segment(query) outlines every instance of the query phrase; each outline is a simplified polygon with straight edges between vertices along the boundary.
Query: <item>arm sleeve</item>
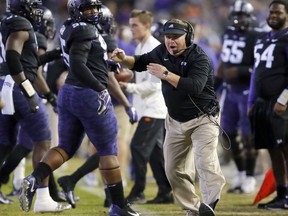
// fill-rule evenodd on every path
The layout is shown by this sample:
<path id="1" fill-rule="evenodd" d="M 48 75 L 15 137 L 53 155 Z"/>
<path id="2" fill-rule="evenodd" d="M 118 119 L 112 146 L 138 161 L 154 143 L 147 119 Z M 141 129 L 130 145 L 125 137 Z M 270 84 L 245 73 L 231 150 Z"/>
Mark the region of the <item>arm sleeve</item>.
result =
<path id="1" fill-rule="evenodd" d="M 70 71 L 72 73 L 82 82 L 86 84 L 89 88 L 93 89 L 99 92 L 105 89 L 105 87 L 98 79 L 94 77 L 90 70 L 86 65 L 89 51 L 90 51 L 91 45 L 91 41 L 82 41 L 80 42 L 74 42 L 71 46 L 69 53 Z"/>

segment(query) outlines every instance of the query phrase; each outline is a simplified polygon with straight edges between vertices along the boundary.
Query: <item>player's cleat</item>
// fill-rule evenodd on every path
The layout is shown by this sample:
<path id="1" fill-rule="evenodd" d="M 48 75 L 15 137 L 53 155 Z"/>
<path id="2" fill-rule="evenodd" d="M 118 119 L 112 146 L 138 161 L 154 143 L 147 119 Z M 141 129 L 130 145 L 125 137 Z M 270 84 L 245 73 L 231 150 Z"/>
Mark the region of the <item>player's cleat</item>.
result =
<path id="1" fill-rule="evenodd" d="M 258 204 L 258 208 L 260 209 L 277 210 L 288 210 L 288 200 L 287 198 L 283 198 L 275 197 L 274 199 L 267 203 L 263 204 Z"/>
<path id="2" fill-rule="evenodd" d="M 132 204 L 145 204 L 147 202 L 145 198 L 145 195 L 142 193 L 137 194 L 139 195 L 129 195 L 126 199 L 126 201 Z"/>
<path id="3" fill-rule="evenodd" d="M 109 216 L 140 216 L 141 214 L 137 212 L 136 212 L 132 209 L 131 208 L 129 203 L 128 203 L 124 206 L 125 207 L 121 209 L 119 206 L 112 204 L 111 205 L 109 209 Z"/>
<path id="4" fill-rule="evenodd" d="M 148 199 L 147 204 L 173 204 L 174 202 L 173 194 L 171 193 L 166 193 L 168 194 L 158 195 L 154 198 L 155 199 L 149 200 Z"/>
<path id="5" fill-rule="evenodd" d="M 76 204 L 74 195 L 74 191 L 75 185 L 71 180 L 69 176 L 62 176 L 64 177 L 60 177 L 58 180 L 59 185 L 61 186 L 64 192 L 66 200 L 70 205 L 71 203 L 72 208 L 76 208 Z"/>
<path id="6" fill-rule="evenodd" d="M 36 200 L 34 206 L 34 212 L 37 213 L 54 212 L 61 212 L 66 210 L 71 209 L 71 205 L 69 204 L 62 204 L 52 201 L 54 202 L 47 202 L 46 200 L 43 202 L 40 201 L 40 202 Z"/>
<path id="7" fill-rule="evenodd" d="M 10 204 L 8 205 L 13 204 L 13 201 L 9 199 L 8 199 L 5 197 L 4 196 L 2 192 L 0 190 L 0 204 Z"/>
<path id="8" fill-rule="evenodd" d="M 210 205 L 203 203 L 201 203 L 199 210 L 199 216 L 215 216 L 214 210 L 213 209 Z"/>
<path id="9" fill-rule="evenodd" d="M 13 189 L 12 190 L 9 194 L 5 195 L 9 198 L 11 198 L 18 197 L 20 195 L 21 191 L 21 189 L 16 189 L 13 185 Z"/>
<path id="10" fill-rule="evenodd" d="M 64 191 L 60 191 L 59 190 L 58 195 L 61 200 L 65 200 L 66 203 L 67 200 L 66 199 L 65 192 Z M 75 201 L 79 201 L 80 199 L 80 197 L 79 196 L 75 196 L 74 194 L 74 199 Z M 110 206 L 109 204 L 108 208 Z"/>
<path id="11" fill-rule="evenodd" d="M 65 194 L 66 201 L 70 204 L 71 204 L 72 208 L 76 208 L 76 202 L 74 198 L 74 191 L 73 190 L 71 191 L 66 192 L 68 193 L 64 192 Z"/>
<path id="12" fill-rule="evenodd" d="M 246 194 L 249 194 L 255 192 L 256 186 L 256 179 L 252 176 L 247 176 L 243 182 L 241 186 L 241 191 Z"/>
<path id="13" fill-rule="evenodd" d="M 21 193 L 19 197 L 18 196 L 20 208 L 24 211 L 27 212 L 30 210 L 33 199 L 35 193 L 37 188 L 36 184 L 36 180 L 34 176 L 32 175 L 27 176 L 29 177 L 24 178 L 24 179 L 21 186 Z"/>

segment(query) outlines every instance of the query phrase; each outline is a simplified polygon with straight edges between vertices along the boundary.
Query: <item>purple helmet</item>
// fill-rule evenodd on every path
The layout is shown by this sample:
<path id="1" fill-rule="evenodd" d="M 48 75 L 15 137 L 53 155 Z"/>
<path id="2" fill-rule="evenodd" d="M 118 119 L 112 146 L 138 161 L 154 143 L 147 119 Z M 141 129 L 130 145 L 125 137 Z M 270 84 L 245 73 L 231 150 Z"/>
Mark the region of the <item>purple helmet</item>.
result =
<path id="1" fill-rule="evenodd" d="M 254 9 L 251 3 L 247 2 L 243 0 L 237 0 L 231 5 L 230 10 L 229 17 L 232 21 L 233 26 L 237 28 L 239 30 L 244 30 L 250 27 L 251 24 L 254 18 L 253 13 Z"/>
<path id="2" fill-rule="evenodd" d="M 51 11 L 47 7 L 41 6 L 40 7 L 43 11 L 43 16 L 41 24 L 38 29 L 38 31 L 42 34 L 48 39 L 49 39 L 53 40 L 55 36 L 56 31 L 55 26 L 55 20 Z"/>
<path id="3" fill-rule="evenodd" d="M 70 16 L 73 20 L 78 22 L 81 21 L 88 22 L 93 24 L 97 24 L 99 21 L 101 15 L 100 11 L 101 11 L 102 2 L 99 0 L 69 0 L 67 4 L 68 12 Z M 82 11 L 86 8 L 92 7 L 95 6 L 96 6 L 98 10 L 98 12 L 99 13 L 88 16 L 84 16 Z"/>
<path id="4" fill-rule="evenodd" d="M 99 21 L 100 27 L 100 32 L 105 33 L 111 35 L 115 33 L 116 28 L 115 21 L 114 17 L 109 8 L 104 5 L 102 5 L 101 10 L 101 16 Z"/>
<path id="5" fill-rule="evenodd" d="M 164 42 L 164 35 L 162 34 L 164 25 L 167 21 L 166 19 L 161 19 L 158 21 L 153 23 L 151 27 L 151 32 L 154 37 L 162 43 Z"/>
<path id="6" fill-rule="evenodd" d="M 39 25 L 41 22 L 43 14 L 43 10 L 38 7 L 42 5 L 42 0 L 7 0 L 6 3 L 7 4 L 6 11 L 11 13 L 14 14 L 25 17 L 26 18 L 33 24 Z"/>

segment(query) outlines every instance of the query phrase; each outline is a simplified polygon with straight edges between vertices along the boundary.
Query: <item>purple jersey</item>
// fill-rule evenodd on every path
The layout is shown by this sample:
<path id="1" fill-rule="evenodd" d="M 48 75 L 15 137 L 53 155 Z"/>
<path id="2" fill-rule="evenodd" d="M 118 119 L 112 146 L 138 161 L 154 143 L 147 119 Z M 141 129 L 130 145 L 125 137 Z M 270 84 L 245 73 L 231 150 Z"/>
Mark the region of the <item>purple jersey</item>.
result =
<path id="1" fill-rule="evenodd" d="M 82 22 L 75 22 L 69 19 L 64 24 L 60 30 L 61 36 L 61 45 L 64 56 L 64 60 L 68 68 L 68 75 L 64 85 L 58 92 L 58 105 L 59 121 L 58 125 L 59 139 L 59 146 L 65 150 L 71 158 L 80 146 L 85 133 L 86 133 L 92 143 L 96 148 L 99 156 L 117 155 L 117 136 L 118 128 L 117 121 L 111 101 L 110 100 L 109 109 L 106 114 L 100 115 L 97 112 L 99 105 L 99 92 L 95 91 L 87 84 L 87 80 L 79 80 L 79 74 L 84 72 L 70 67 L 70 60 L 73 55 L 70 51 L 71 47 L 76 44 L 91 42 L 91 46 L 87 58 L 85 67 L 87 75 L 92 76 L 106 87 L 108 83 L 108 70 L 106 62 L 107 56 L 107 45 L 95 26 L 91 24 Z"/>

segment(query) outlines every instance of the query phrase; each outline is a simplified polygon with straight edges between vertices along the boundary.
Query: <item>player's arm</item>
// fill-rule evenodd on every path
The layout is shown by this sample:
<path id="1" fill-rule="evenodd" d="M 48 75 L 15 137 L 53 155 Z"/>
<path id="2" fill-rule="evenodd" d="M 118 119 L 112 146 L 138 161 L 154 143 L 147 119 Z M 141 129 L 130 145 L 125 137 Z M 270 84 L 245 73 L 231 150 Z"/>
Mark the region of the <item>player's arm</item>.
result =
<path id="1" fill-rule="evenodd" d="M 6 61 L 11 75 L 17 85 L 21 85 L 19 84 L 26 80 L 26 77 L 24 73 L 20 59 L 21 59 L 21 55 L 24 44 L 29 38 L 29 33 L 26 31 L 17 31 L 10 34 L 6 42 Z"/>
<path id="2" fill-rule="evenodd" d="M 37 76 L 34 82 L 34 84 L 35 88 L 40 95 L 43 95 L 49 92 L 50 90 L 43 76 L 43 66 L 39 66 L 37 72 Z M 38 50 L 38 54 L 39 56 L 45 54 L 45 49 L 39 48 Z"/>
<path id="3" fill-rule="evenodd" d="M 288 86 L 286 86 L 286 87 L 281 93 L 277 99 L 277 101 L 274 106 L 274 112 L 278 115 L 282 115 L 287 111 L 288 105 Z M 285 52 L 286 56 L 286 61 L 288 61 L 288 49 L 286 46 L 286 54 Z"/>
<path id="4" fill-rule="evenodd" d="M 26 78 L 21 62 L 21 55 L 23 48 L 24 44 L 29 38 L 29 33 L 26 31 L 17 31 L 12 33 L 11 33 L 7 39 L 6 44 L 6 62 L 9 69 L 11 75 L 16 84 L 18 85 L 26 98 L 27 101 L 31 112 L 37 112 L 39 108 L 38 102 L 36 98 L 35 97 L 36 93 L 30 81 Z"/>
<path id="5" fill-rule="evenodd" d="M 41 96 L 42 97 L 46 98 L 49 103 L 53 106 L 55 112 L 57 112 L 57 98 L 55 94 L 51 92 L 51 91 L 46 81 L 43 76 L 43 66 L 39 66 L 37 72 L 37 76 L 34 82 L 34 86 L 37 91 Z M 42 48 L 39 48 L 38 51 L 38 55 L 40 56 L 44 54 L 45 54 L 46 50 Z"/>

